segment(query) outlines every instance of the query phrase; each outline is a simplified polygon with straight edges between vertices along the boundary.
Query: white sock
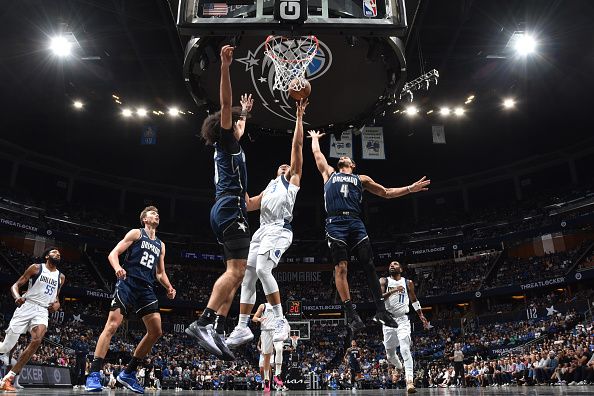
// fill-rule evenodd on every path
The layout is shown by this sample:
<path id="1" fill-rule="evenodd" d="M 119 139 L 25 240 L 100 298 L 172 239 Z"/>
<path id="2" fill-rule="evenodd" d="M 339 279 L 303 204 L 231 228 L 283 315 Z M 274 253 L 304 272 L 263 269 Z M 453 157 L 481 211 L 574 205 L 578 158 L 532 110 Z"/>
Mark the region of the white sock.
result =
<path id="1" fill-rule="evenodd" d="M 239 314 L 239 318 L 238 325 L 239 328 L 247 328 L 250 319 L 250 315 L 248 314 Z"/>
<path id="2" fill-rule="evenodd" d="M 276 304 L 278 305 L 273 305 L 272 308 L 275 318 L 282 318 L 283 316 L 282 304 Z"/>
<path id="3" fill-rule="evenodd" d="M 267 381 L 265 380 L 270 380 L 269 375 L 270 377 L 270 370 L 264 370 L 264 380 Z"/>
<path id="4" fill-rule="evenodd" d="M 280 377 L 281 373 L 282 373 L 282 364 L 275 364 L 275 375 Z"/>
<path id="5" fill-rule="evenodd" d="M 11 371 L 10 371 L 3 377 L 2 381 L 9 379 L 12 381 L 17 374 L 15 372 Z"/>

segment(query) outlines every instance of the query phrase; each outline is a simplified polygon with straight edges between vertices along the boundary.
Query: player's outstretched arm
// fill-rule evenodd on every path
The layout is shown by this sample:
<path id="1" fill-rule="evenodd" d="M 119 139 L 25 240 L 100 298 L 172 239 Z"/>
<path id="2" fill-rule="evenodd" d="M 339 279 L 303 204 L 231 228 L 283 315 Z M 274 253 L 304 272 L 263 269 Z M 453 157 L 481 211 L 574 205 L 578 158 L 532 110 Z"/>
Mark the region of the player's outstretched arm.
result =
<path id="1" fill-rule="evenodd" d="M 429 327 L 429 323 L 425 317 L 422 311 L 421 306 L 416 296 L 413 281 L 409 280 L 407 280 L 408 288 L 408 292 L 409 298 L 413 307 L 414 308 L 423 324 L 424 329 L 428 329 Z"/>
<path id="2" fill-rule="evenodd" d="M 303 99 L 296 103 L 296 120 L 291 152 L 290 174 L 290 178 L 289 182 L 294 185 L 299 187 L 302 173 L 303 158 L 303 154 L 302 150 L 303 146 L 303 117 L 305 113 L 305 110 L 309 103 L 307 99 Z"/>
<path id="3" fill-rule="evenodd" d="M 244 134 L 246 121 L 248 115 L 251 111 L 254 102 L 251 94 L 245 94 L 241 95 L 240 104 L 241 102 L 242 112 L 240 118 L 236 123 L 236 127 L 234 129 L 234 134 L 235 138 L 239 141 Z"/>
<path id="4" fill-rule="evenodd" d="M 17 306 L 21 306 L 25 302 L 25 298 L 22 297 L 20 293 L 20 288 L 26 284 L 32 276 L 34 276 L 39 272 L 41 264 L 31 264 L 19 278 L 11 287 L 11 293 L 14 299 Z"/>
<path id="5" fill-rule="evenodd" d="M 123 254 L 131 245 L 141 237 L 141 233 L 139 229 L 131 229 L 125 236 L 114 248 L 108 255 L 108 260 L 113 269 L 118 279 L 126 279 L 126 272 L 121 266 L 119 262 L 119 255 Z"/>
<path id="6" fill-rule="evenodd" d="M 221 48 L 220 54 L 221 60 L 220 94 L 221 119 L 220 117 L 221 128 L 229 130 L 232 129 L 232 91 L 229 68 L 233 60 L 233 56 L 234 46 L 226 45 Z"/>
<path id="7" fill-rule="evenodd" d="M 59 298 L 61 290 L 65 282 L 65 276 L 64 274 L 60 274 L 60 286 L 57 291 L 56 300 L 50 304 L 48 308 L 49 312 L 57 312 L 60 308 L 60 303 Z"/>
<path id="8" fill-rule="evenodd" d="M 322 153 L 319 144 L 319 139 L 326 134 L 315 131 L 311 130 L 312 131 L 308 131 L 309 136 L 312 140 L 312 150 L 317 167 L 323 178 L 324 183 L 328 180 L 330 176 L 335 170 L 330 166 L 329 166 L 325 157 Z"/>
<path id="9" fill-rule="evenodd" d="M 156 278 L 159 283 L 167 290 L 167 297 L 170 299 L 174 299 L 176 295 L 176 291 L 171 284 L 169 279 L 165 270 L 165 265 L 164 261 L 165 257 L 165 253 L 166 251 L 164 242 L 161 241 L 161 252 L 158 265 L 156 269 Z"/>
<path id="10" fill-rule="evenodd" d="M 261 202 L 263 194 L 263 192 L 262 192 L 256 196 L 250 197 L 247 193 L 245 194 L 246 208 L 248 212 L 252 211 L 259 210 L 261 206 Z"/>
<path id="11" fill-rule="evenodd" d="M 388 199 L 400 197 L 411 193 L 415 193 L 421 191 L 427 191 L 431 181 L 426 179 L 426 175 L 416 182 L 408 186 L 404 187 L 387 188 L 376 182 L 371 177 L 364 175 L 359 175 L 364 189 L 375 195 Z"/>
<path id="12" fill-rule="evenodd" d="M 262 322 L 261 317 L 264 311 L 265 307 L 265 305 L 264 304 L 260 304 L 257 310 L 252 319 L 253 322 L 260 323 Z"/>

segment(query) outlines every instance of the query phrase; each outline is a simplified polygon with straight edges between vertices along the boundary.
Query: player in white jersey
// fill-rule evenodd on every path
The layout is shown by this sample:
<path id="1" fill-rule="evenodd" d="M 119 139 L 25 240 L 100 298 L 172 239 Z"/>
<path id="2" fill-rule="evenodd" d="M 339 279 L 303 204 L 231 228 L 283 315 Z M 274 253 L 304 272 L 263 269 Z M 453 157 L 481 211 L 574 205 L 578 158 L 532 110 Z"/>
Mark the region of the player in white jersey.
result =
<path id="1" fill-rule="evenodd" d="M 303 116 L 308 103 L 307 99 L 297 102 L 295 129 L 292 144 L 290 165 L 281 165 L 277 170 L 277 177 L 269 183 L 265 190 L 261 193 L 260 212 L 260 227 L 252 237 L 248 256 L 246 272 L 242 284 L 240 303 L 240 312 L 238 324 L 226 340 L 227 346 L 234 348 L 253 340 L 253 334 L 248 326 L 250 314 L 256 301 L 256 285 L 258 278 L 261 282 L 263 289 L 274 316 L 274 333 L 273 337 L 274 341 L 283 341 L 289 337 L 290 327 L 284 316 L 281 303 L 281 298 L 277 282 L 272 274 L 272 270 L 277 266 L 282 255 L 291 245 L 293 235 L 291 227 L 292 214 L 301 179 L 303 158 L 302 154 L 303 140 Z"/>
<path id="2" fill-rule="evenodd" d="M 401 276 L 402 270 L 400 263 L 394 261 L 389 264 L 389 272 L 390 276 L 386 278 L 380 278 L 380 284 L 385 302 L 386 309 L 394 318 L 398 325 L 397 329 L 383 325 L 384 343 L 388 362 L 394 365 L 398 370 L 402 370 L 402 364 L 399 359 L 396 352 L 397 347 L 400 346 L 400 352 L 403 358 L 408 393 L 413 393 L 416 391 L 413 381 L 413 361 L 410 349 L 411 345 L 411 329 L 410 322 L 407 315 L 409 311 L 409 304 L 411 304 L 417 313 L 425 329 L 429 328 L 429 324 L 423 313 L 414 291 L 414 283 Z"/>
<path id="3" fill-rule="evenodd" d="M 60 252 L 54 248 L 49 248 L 43 254 L 46 263 L 30 265 L 11 288 L 11 292 L 17 306 L 9 325 L 4 339 L 0 346 L 0 354 L 5 354 L 12 350 L 18 341 L 20 335 L 28 332 L 32 335 L 30 343 L 20 355 L 16 363 L 0 382 L 0 390 L 11 392 L 15 391 L 13 384 L 15 378 L 39 347 L 47 330 L 49 312 L 59 311 L 60 305 L 58 297 L 66 277 L 56 268 L 61 258 Z M 20 288 L 28 282 L 28 289 L 24 295 L 20 295 Z"/>
<path id="4" fill-rule="evenodd" d="M 271 304 L 267 303 L 259 306 L 252 320 L 260 325 L 261 332 L 260 341 L 260 350 L 263 357 L 263 364 L 259 364 L 263 369 L 264 392 L 269 392 L 271 387 L 270 377 L 271 367 L 270 362 L 272 353 L 275 353 L 275 362 L 276 368 L 274 377 L 274 381 L 277 388 L 284 388 L 284 385 L 280 379 L 280 366 L 282 366 L 283 341 L 274 341 L 275 319 L 274 313 Z"/>

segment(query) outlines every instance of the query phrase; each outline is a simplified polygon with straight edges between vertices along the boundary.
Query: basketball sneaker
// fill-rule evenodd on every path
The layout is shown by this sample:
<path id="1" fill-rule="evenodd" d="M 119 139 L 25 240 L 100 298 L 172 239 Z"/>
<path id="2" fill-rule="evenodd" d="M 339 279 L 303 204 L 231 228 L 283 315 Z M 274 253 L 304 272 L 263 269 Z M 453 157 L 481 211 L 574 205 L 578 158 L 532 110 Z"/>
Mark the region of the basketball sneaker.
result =
<path id="1" fill-rule="evenodd" d="M 273 342 L 277 342 L 284 341 L 289 338 L 291 328 L 288 322 L 285 318 L 280 318 L 276 320 L 274 327 Z"/>
<path id="2" fill-rule="evenodd" d="M 1 381 L 0 382 L 0 390 L 6 392 L 16 392 L 16 390 L 12 383 L 14 379 L 15 378 L 6 378 Z"/>
<path id="3" fill-rule="evenodd" d="M 352 316 L 348 318 L 348 320 L 347 324 L 351 331 L 353 335 L 361 330 L 366 327 L 364 323 L 356 311 Z"/>
<path id="4" fill-rule="evenodd" d="M 122 385 L 135 393 L 144 394 L 144 389 L 138 382 L 136 376 L 136 370 L 128 374 L 123 369 L 117 377 L 117 381 Z"/>
<path id="5" fill-rule="evenodd" d="M 19 375 L 16 375 L 14 380 L 13 385 L 17 390 L 21 390 L 25 388 L 19 383 Z"/>
<path id="6" fill-rule="evenodd" d="M 252 332 L 249 327 L 245 327 L 241 328 L 236 326 L 234 329 L 225 341 L 227 346 L 230 348 L 236 348 L 240 346 L 253 340 L 254 336 Z"/>
<path id="7" fill-rule="evenodd" d="M 89 392 L 99 392 L 103 390 L 103 388 L 100 381 L 100 373 L 98 372 L 92 372 L 88 374 L 86 381 L 85 390 Z"/>
<path id="8" fill-rule="evenodd" d="M 289 390 L 285 387 L 283 382 L 279 376 L 276 375 L 273 377 L 273 381 L 275 385 L 275 389 L 278 391 L 285 391 Z"/>
<path id="9" fill-rule="evenodd" d="M 265 380 L 264 382 L 264 386 L 263 391 L 265 392 L 269 392 L 271 391 L 271 387 L 270 382 L 269 380 Z"/>
<path id="10" fill-rule="evenodd" d="M 377 314 L 373 317 L 373 321 L 389 327 L 396 328 L 398 327 L 398 325 L 394 318 L 391 314 L 386 311 L 380 311 L 376 313 Z"/>
<path id="11" fill-rule="evenodd" d="M 408 380 L 410 381 L 407 381 L 407 389 L 406 387 L 407 393 L 415 393 L 416 391 L 416 389 L 414 385 L 412 380 Z"/>
<path id="12" fill-rule="evenodd" d="M 212 332 L 205 326 L 200 325 L 198 321 L 194 321 L 185 329 L 185 333 L 197 339 L 198 344 L 208 352 L 218 357 L 222 357 L 222 352 L 213 339 Z M 212 325 L 210 325 L 210 329 L 212 329 Z"/>
<path id="13" fill-rule="evenodd" d="M 222 352 L 220 356 L 223 360 L 228 361 L 234 361 L 235 357 L 234 355 L 221 337 L 215 330 L 212 324 L 210 324 L 205 327 L 210 333 L 212 338 L 215 343 L 216 347 Z"/>

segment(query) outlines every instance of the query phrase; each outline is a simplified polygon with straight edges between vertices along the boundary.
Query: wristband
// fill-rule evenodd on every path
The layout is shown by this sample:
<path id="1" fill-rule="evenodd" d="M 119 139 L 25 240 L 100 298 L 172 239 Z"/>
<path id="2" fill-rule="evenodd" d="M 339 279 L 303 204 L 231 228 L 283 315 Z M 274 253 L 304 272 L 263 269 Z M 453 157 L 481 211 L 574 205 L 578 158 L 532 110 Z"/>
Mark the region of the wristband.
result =
<path id="1" fill-rule="evenodd" d="M 411 186 L 407 186 L 407 189 L 409 193 L 413 193 L 413 192 L 410 187 Z"/>
<path id="2" fill-rule="evenodd" d="M 245 118 L 247 117 L 248 111 L 246 109 L 242 109 L 240 116 Z"/>
<path id="3" fill-rule="evenodd" d="M 420 304 L 419 301 L 416 301 L 412 303 L 412 307 L 416 310 L 414 311 L 418 311 L 422 309 Z"/>

